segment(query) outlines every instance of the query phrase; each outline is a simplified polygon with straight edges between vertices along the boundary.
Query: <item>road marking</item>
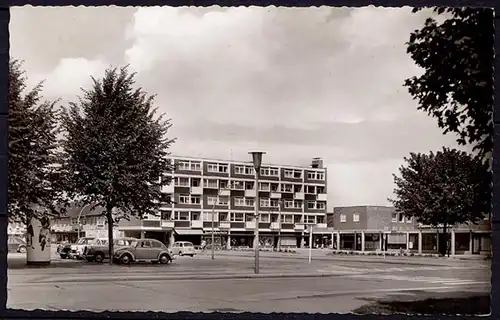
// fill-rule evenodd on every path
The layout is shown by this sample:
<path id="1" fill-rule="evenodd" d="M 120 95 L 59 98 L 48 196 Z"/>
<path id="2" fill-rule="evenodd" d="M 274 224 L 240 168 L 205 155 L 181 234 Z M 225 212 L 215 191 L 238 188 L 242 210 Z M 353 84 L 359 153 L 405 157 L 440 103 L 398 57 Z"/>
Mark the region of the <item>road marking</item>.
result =
<path id="1" fill-rule="evenodd" d="M 385 275 L 363 275 L 359 274 L 357 275 L 353 275 L 347 276 L 351 278 L 372 279 L 377 279 L 399 281 L 422 282 L 437 284 L 452 285 L 466 285 L 483 284 L 489 282 L 483 282 L 475 280 L 468 279 L 448 278 L 433 277 L 417 276 L 412 277 L 412 276 Z"/>

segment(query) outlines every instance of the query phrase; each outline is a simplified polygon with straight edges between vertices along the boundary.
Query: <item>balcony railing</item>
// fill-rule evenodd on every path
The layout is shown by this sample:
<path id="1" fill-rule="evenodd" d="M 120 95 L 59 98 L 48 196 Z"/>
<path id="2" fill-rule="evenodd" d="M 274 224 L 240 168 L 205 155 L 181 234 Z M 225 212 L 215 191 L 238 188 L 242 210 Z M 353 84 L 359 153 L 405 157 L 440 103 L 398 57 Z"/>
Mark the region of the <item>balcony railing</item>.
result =
<path id="1" fill-rule="evenodd" d="M 166 220 L 162 221 L 161 226 L 163 227 L 170 228 L 174 228 L 175 224 L 174 221 L 164 221 Z"/>
<path id="2" fill-rule="evenodd" d="M 318 193 L 316 197 L 317 201 L 327 201 L 327 194 L 325 193 Z"/>
<path id="3" fill-rule="evenodd" d="M 249 197 L 252 198 L 256 197 L 256 191 L 254 190 L 245 190 L 245 197 Z"/>
<path id="4" fill-rule="evenodd" d="M 221 221 L 220 224 L 220 228 L 223 229 L 230 229 L 231 227 L 231 223 L 227 221 Z"/>
<path id="5" fill-rule="evenodd" d="M 270 194 L 270 198 L 275 199 L 280 199 L 281 197 L 281 193 L 277 192 L 271 192 Z"/>
<path id="6" fill-rule="evenodd" d="M 191 187 L 191 194 L 194 195 L 202 195 L 203 193 L 203 188 L 201 187 Z"/>
<path id="7" fill-rule="evenodd" d="M 299 200 L 304 200 L 305 198 L 305 196 L 303 192 L 296 192 L 294 195 L 294 199 Z"/>
<path id="8" fill-rule="evenodd" d="M 305 230 L 305 225 L 302 223 L 296 223 L 294 227 L 295 230 Z"/>
<path id="9" fill-rule="evenodd" d="M 276 230 L 280 229 L 280 223 L 278 222 L 272 222 L 270 228 L 274 230 Z"/>
<path id="10" fill-rule="evenodd" d="M 327 228 L 327 224 L 325 223 L 319 223 L 314 226 L 317 228 Z"/>
<path id="11" fill-rule="evenodd" d="M 203 221 L 201 220 L 192 220 L 191 223 L 191 227 L 194 228 L 203 228 Z"/>
<path id="12" fill-rule="evenodd" d="M 246 222 L 245 223 L 245 228 L 254 229 L 255 229 L 256 224 L 255 221 L 248 221 Z"/>
<path id="13" fill-rule="evenodd" d="M 221 189 L 220 192 L 220 196 L 230 196 L 231 193 L 230 190 L 226 189 Z"/>

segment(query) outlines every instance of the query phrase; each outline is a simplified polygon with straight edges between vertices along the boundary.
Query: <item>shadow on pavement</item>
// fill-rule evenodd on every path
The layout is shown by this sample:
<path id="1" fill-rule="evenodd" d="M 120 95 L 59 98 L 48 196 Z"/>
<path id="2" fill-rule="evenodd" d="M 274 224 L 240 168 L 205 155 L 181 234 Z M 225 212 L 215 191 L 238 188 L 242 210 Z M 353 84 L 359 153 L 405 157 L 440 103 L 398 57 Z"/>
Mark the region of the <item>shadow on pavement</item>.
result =
<path id="1" fill-rule="evenodd" d="M 467 292 L 456 292 L 454 297 L 436 297 L 415 301 L 414 297 L 409 299 L 404 299 L 392 300 L 386 299 L 377 301 L 354 310 L 353 313 L 358 314 L 392 314 L 397 313 L 412 314 L 435 315 L 439 314 L 452 315 L 486 315 L 490 313 L 490 295 L 482 293 L 478 294 Z M 450 293 L 445 294 L 449 296 Z"/>

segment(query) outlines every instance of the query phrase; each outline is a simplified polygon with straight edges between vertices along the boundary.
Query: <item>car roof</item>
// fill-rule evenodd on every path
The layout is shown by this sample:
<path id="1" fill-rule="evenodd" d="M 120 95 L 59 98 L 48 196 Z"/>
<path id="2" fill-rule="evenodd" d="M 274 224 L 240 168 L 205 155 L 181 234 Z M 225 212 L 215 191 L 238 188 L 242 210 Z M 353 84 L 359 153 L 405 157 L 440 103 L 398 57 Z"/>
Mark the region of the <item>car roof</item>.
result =
<path id="1" fill-rule="evenodd" d="M 186 241 L 177 241 L 174 243 L 187 243 L 192 244 L 192 242 Z"/>

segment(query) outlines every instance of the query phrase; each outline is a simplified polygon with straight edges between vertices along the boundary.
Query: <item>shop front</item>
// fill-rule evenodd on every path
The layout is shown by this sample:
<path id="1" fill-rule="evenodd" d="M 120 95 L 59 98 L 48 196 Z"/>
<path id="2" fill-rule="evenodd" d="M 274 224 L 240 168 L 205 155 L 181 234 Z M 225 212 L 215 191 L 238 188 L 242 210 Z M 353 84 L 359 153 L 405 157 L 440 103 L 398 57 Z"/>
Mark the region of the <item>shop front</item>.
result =
<path id="1" fill-rule="evenodd" d="M 213 234 L 213 241 L 216 248 L 226 249 L 227 248 L 228 236 L 229 235 L 228 231 L 214 231 Z M 205 241 L 207 247 L 211 248 L 212 244 L 212 231 L 205 231 L 201 239 L 201 241 Z"/>
<path id="2" fill-rule="evenodd" d="M 200 229 L 184 229 L 176 228 L 174 229 L 175 233 L 175 241 L 184 241 L 193 243 L 193 245 L 197 246 L 201 245 L 202 238 L 204 235 L 204 231 Z"/>
<path id="3" fill-rule="evenodd" d="M 234 232 L 236 233 L 231 233 L 230 237 L 231 245 L 232 248 L 252 248 L 253 246 L 253 242 L 254 236 L 253 232 Z"/>
<path id="4" fill-rule="evenodd" d="M 381 245 L 380 237 L 381 237 L 380 233 L 366 233 L 364 234 L 365 240 L 364 238 L 365 244 L 365 248 L 364 246 L 365 251 L 374 251 L 381 250 L 380 243 Z"/>

